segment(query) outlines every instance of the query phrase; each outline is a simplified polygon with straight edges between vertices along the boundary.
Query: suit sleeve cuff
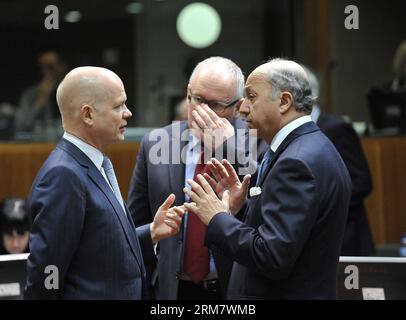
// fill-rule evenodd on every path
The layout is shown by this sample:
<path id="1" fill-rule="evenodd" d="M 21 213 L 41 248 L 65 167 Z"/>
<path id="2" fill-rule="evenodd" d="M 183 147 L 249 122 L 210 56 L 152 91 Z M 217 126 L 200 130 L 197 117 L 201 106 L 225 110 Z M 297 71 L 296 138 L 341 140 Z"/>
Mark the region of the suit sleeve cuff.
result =
<path id="1" fill-rule="evenodd" d="M 136 230 L 140 244 L 145 264 L 152 264 L 156 261 L 156 257 L 154 251 L 154 247 L 151 236 L 150 228 L 150 224 L 146 224 L 144 225 L 136 228 Z"/>
<path id="2" fill-rule="evenodd" d="M 248 202 L 248 200 L 245 200 L 245 201 L 242 207 L 234 216 L 236 218 L 240 220 L 241 221 L 243 220 L 244 214 L 246 210 Z"/>
<path id="3" fill-rule="evenodd" d="M 217 214 L 212 218 L 207 227 L 205 241 L 205 245 L 211 249 L 216 250 L 220 252 L 224 252 L 224 244 L 226 236 L 225 232 L 226 226 L 235 221 L 235 217 L 226 212 L 222 212 Z"/>

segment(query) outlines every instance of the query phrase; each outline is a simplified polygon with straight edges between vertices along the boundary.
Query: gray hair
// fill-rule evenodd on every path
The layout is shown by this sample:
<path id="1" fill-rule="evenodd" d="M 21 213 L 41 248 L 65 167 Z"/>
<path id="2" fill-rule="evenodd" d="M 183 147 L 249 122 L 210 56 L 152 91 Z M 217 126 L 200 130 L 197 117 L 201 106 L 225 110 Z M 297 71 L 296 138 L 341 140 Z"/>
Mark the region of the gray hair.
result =
<path id="1" fill-rule="evenodd" d="M 318 100 L 320 96 L 320 86 L 319 81 L 317 77 L 313 71 L 309 68 L 304 65 L 301 65 L 305 71 L 307 75 L 309 82 L 310 87 L 312 92 L 313 97 Z"/>
<path id="2" fill-rule="evenodd" d="M 222 57 L 217 56 L 215 57 L 211 57 L 204 60 L 198 63 L 194 69 L 189 79 L 189 84 L 193 77 L 201 70 L 214 65 L 219 67 L 223 67 L 226 70 L 233 76 L 236 81 L 236 92 L 235 99 L 243 98 L 244 94 L 244 90 L 245 82 L 244 76 L 239 66 L 235 64 L 232 60 Z"/>
<path id="3" fill-rule="evenodd" d="M 271 99 L 276 99 L 281 92 L 286 91 L 291 93 L 293 97 L 293 104 L 297 112 L 303 112 L 307 114 L 311 113 L 313 104 L 315 103 L 316 98 L 312 95 L 312 91 L 309 84 L 309 80 L 304 70 L 300 65 L 293 61 L 277 58 L 271 60 L 266 64 L 268 80 L 272 86 L 271 95 Z"/>

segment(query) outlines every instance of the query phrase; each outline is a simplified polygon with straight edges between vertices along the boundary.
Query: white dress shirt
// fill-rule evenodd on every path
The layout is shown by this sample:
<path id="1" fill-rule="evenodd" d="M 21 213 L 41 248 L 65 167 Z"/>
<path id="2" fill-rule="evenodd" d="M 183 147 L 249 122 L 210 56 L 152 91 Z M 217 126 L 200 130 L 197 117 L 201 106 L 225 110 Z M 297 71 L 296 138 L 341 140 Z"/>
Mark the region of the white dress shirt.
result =
<path id="1" fill-rule="evenodd" d="M 290 133 L 300 126 L 308 122 L 312 121 L 311 116 L 307 115 L 294 120 L 286 125 L 281 129 L 278 132 L 273 139 L 271 143 L 270 147 L 273 152 L 277 152 L 276 151 L 281 144 Z"/>
<path id="2" fill-rule="evenodd" d="M 104 158 L 104 156 L 102 152 L 96 148 L 85 142 L 79 138 L 73 135 L 66 132 L 64 132 L 63 137 L 65 139 L 72 143 L 82 151 L 93 163 L 100 172 L 105 179 L 112 190 L 113 190 L 109 181 L 102 166 Z"/>

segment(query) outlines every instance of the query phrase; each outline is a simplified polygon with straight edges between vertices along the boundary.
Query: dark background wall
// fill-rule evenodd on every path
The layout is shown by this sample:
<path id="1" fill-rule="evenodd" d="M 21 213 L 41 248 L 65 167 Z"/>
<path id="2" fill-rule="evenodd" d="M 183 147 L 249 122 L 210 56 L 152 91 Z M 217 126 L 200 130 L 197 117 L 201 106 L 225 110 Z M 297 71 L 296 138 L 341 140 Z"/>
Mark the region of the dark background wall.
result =
<path id="1" fill-rule="evenodd" d="M 66 24 L 59 30 L 47 30 L 37 24 L 22 26 L 6 26 L 1 29 L 0 34 L 2 45 L 2 58 L 0 62 L 0 69 L 5 76 L 0 77 L 0 101 L 8 101 L 13 104 L 17 104 L 22 89 L 40 80 L 40 75 L 37 63 L 37 55 L 40 50 L 49 47 L 57 47 L 66 58 L 70 69 L 80 65 L 91 65 L 104 66 L 112 69 L 126 79 L 126 86 L 133 88 L 134 84 L 133 70 L 134 60 L 132 55 L 133 49 L 132 32 L 133 28 L 131 19 L 121 20 L 86 22 L 79 24 Z M 119 59 L 117 65 L 107 65 L 102 56 L 106 49 L 114 49 L 118 51 Z M 129 100 L 133 102 L 134 90 L 128 90 Z M 117 29 L 124 30 L 118 34 Z M 112 25 L 116 28 L 108 27 Z"/>
<path id="2" fill-rule="evenodd" d="M 331 5 L 331 38 L 332 58 L 336 65 L 333 71 L 333 84 L 332 89 L 334 110 L 342 114 L 347 114 L 354 120 L 368 120 L 367 104 L 365 95 L 371 85 L 379 85 L 392 79 L 392 60 L 397 47 L 401 41 L 406 39 L 406 24 L 405 20 L 406 8 L 406 0 L 392 0 L 388 1 L 382 0 L 332 0 Z M 360 13 L 360 30 L 345 30 L 344 25 L 344 8 L 350 4 L 357 5 Z"/>
<path id="3" fill-rule="evenodd" d="M 222 30 L 218 39 L 214 44 L 207 48 L 200 49 L 192 48 L 183 43 L 176 32 L 176 18 L 181 9 L 192 1 L 185 0 L 156 2 L 144 0 L 145 10 L 137 19 L 136 28 L 137 45 L 136 52 L 136 71 L 137 101 L 135 111 L 138 124 L 148 126 L 167 124 L 170 120 L 173 107 L 171 103 L 173 97 L 185 96 L 187 83 L 190 73 L 197 62 L 207 57 L 220 55 L 234 60 L 243 70 L 247 75 L 256 66 L 265 59 L 264 48 L 264 17 L 263 0 L 205 1 L 216 9 L 222 20 Z"/>
<path id="4" fill-rule="evenodd" d="M 68 63 L 69 69 L 79 66 L 90 65 L 107 67 L 118 73 L 125 81 L 125 86 L 129 89 L 127 93 L 129 106 L 134 105 L 135 100 L 134 69 L 135 62 L 134 55 L 134 16 L 126 14 L 124 9 L 127 2 L 122 0 L 113 2 L 87 1 L 55 1 L 51 3 L 58 6 L 60 18 L 58 30 L 47 30 L 44 26 L 44 20 L 47 15 L 43 11 L 50 2 L 41 0 L 32 1 L 26 0 L 0 0 L 0 28 L 1 50 L 0 68 L 2 75 L 0 79 L 0 102 L 8 102 L 17 107 L 19 100 L 19 96 L 24 89 L 40 80 L 40 74 L 37 62 L 38 53 L 45 48 L 56 48 L 61 51 Z M 65 22 L 63 18 L 67 11 L 78 9 L 84 14 L 81 23 L 74 24 Z M 118 58 L 116 63 L 110 64 L 105 58 L 107 51 L 114 51 Z"/>
<path id="5" fill-rule="evenodd" d="M 71 66 L 88 65 L 104 66 L 114 70 L 123 78 L 127 91 L 129 105 L 134 112 L 132 125 L 159 126 L 168 123 L 172 118 L 174 101 L 185 94 L 188 77 L 197 61 L 212 55 L 222 55 L 235 60 L 247 75 L 257 66 L 271 57 L 278 56 L 292 57 L 315 68 L 321 77 L 327 108 L 335 113 L 348 115 L 354 120 L 368 120 L 369 116 L 366 103 L 365 94 L 370 86 L 391 80 L 392 60 L 396 47 L 406 36 L 406 24 L 404 20 L 406 0 L 385 0 L 233 0 L 211 0 L 205 1 L 218 11 L 222 19 L 222 29 L 219 39 L 210 47 L 203 49 L 190 48 L 182 42 L 176 32 L 176 17 L 180 10 L 191 1 L 183 0 L 140 0 L 144 10 L 138 15 L 130 15 L 124 11 L 130 0 L 107 1 L 54 1 L 60 10 L 60 30 L 46 30 L 43 25 L 45 16 L 44 9 L 48 2 L 41 0 L 0 0 L 0 35 L 1 39 L 0 80 L 0 102 L 18 103 L 18 96 L 24 88 L 38 80 L 37 51 L 48 44 L 56 44 L 62 49 Z M 344 7 L 349 4 L 357 5 L 360 12 L 360 30 L 345 30 L 344 25 Z M 74 8 L 83 12 L 83 20 L 77 24 L 70 24 L 63 21 L 63 15 Z M 104 56 L 109 49 L 117 54 L 119 60 L 114 65 L 108 64 Z"/>

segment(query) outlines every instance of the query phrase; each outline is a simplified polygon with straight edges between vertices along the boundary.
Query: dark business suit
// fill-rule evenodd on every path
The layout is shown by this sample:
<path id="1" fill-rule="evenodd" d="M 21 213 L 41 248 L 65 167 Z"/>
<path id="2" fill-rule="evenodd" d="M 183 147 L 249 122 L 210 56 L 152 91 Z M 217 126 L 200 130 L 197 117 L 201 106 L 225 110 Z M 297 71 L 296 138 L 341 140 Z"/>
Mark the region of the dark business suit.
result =
<path id="1" fill-rule="evenodd" d="M 187 121 L 180 122 L 180 128 L 172 125 L 154 131 L 144 137 L 137 158 L 137 163 L 131 181 L 128 199 L 128 205 L 136 226 L 151 222 L 157 210 L 161 204 L 170 193 L 174 193 L 176 197 L 175 205 L 182 205 L 186 199 L 183 192 L 185 176 L 185 165 L 183 161 L 179 164 L 174 164 L 176 157 L 185 159 L 188 138 Z M 185 232 L 185 226 L 182 222 L 181 231 L 177 235 L 159 242 L 159 255 L 157 269 L 153 277 L 152 281 L 155 286 L 156 299 L 177 299 L 179 281 L 178 276 L 183 267 L 183 259 Z M 232 264 L 231 260 L 224 257 L 213 254 L 221 288 L 225 295 Z M 154 137 L 163 135 L 169 136 L 169 141 L 164 141 L 160 146 L 167 147 L 166 151 L 169 156 L 168 164 L 153 164 L 148 157 L 157 143 Z M 234 118 L 234 129 L 246 129 L 246 124 L 242 119 Z M 173 148 L 183 152 L 172 153 Z M 234 154 L 231 149 L 229 154 Z M 225 156 L 221 153 L 220 157 Z"/>
<path id="2" fill-rule="evenodd" d="M 363 152 L 360 140 L 352 126 L 339 117 L 322 111 L 316 123 L 325 135 L 330 139 L 337 149 L 345 163 L 350 174 L 352 182 L 352 191 L 348 217 L 341 253 L 341 255 L 352 256 L 364 256 L 373 255 L 375 250 L 373 238 L 370 229 L 363 200 L 372 192 L 372 181 L 367 161 Z"/>
<path id="3" fill-rule="evenodd" d="M 235 299 L 330 299 L 336 297 L 336 281 L 338 262 L 350 197 L 351 181 L 346 167 L 333 145 L 312 121 L 302 125 L 290 133 L 278 148 L 260 184 L 262 191 L 260 195 L 251 197 L 247 205 L 244 223 L 225 213 L 219 213 L 209 222 L 205 241 L 210 248 L 235 260 L 229 283 L 228 298 Z"/>
<path id="4" fill-rule="evenodd" d="M 32 299 L 139 299 L 147 297 L 144 261 L 153 263 L 154 257 L 149 225 L 136 230 L 129 214 L 125 214 L 121 206 L 107 182 L 95 165 L 82 151 L 69 141 L 62 139 L 41 168 L 34 182 L 29 199 L 29 205 L 34 221 L 30 237 L 30 246 L 31 252 L 27 264 L 27 284 L 25 296 Z M 43 272 L 48 265 L 55 265 L 59 271 L 59 290 L 47 290 L 44 285 L 44 280 L 48 275 Z"/>

